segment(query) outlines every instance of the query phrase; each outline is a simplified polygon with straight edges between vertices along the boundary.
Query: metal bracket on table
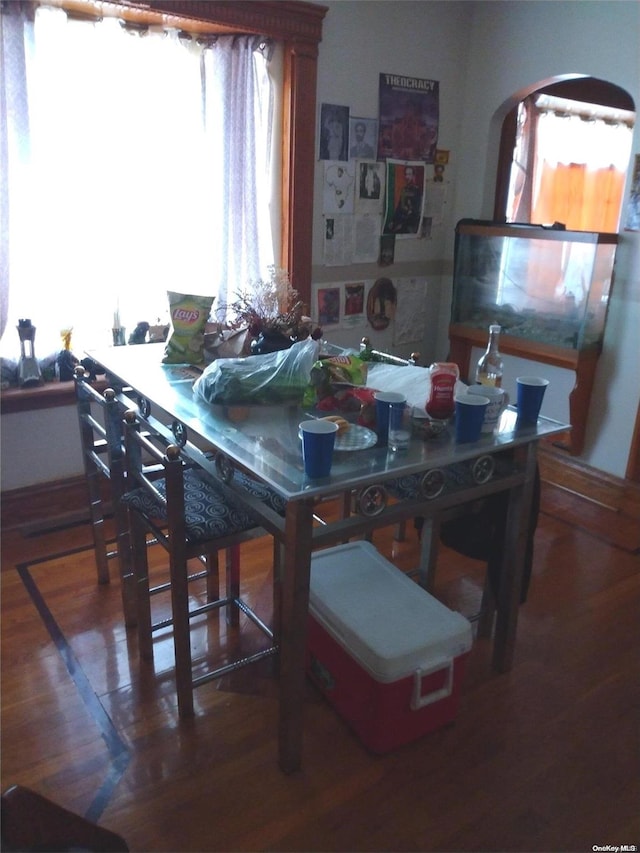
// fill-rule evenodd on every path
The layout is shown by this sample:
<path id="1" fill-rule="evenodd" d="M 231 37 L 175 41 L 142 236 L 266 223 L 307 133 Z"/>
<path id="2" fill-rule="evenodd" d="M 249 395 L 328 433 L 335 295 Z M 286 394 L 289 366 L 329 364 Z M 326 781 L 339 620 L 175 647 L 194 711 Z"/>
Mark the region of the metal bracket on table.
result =
<path id="1" fill-rule="evenodd" d="M 490 455 L 484 455 L 475 460 L 472 466 L 472 475 L 475 482 L 480 485 L 488 482 L 492 477 L 495 470 L 496 464 L 494 456 Z"/>
<path id="2" fill-rule="evenodd" d="M 173 421 L 171 427 L 171 431 L 176 441 L 177 445 L 181 448 L 183 448 L 187 442 L 187 436 L 188 432 L 186 426 L 180 422 L 176 421 Z"/>
<path id="3" fill-rule="evenodd" d="M 435 468 L 426 472 L 422 478 L 420 485 L 421 491 L 424 497 L 430 500 L 434 499 L 440 495 L 444 489 L 446 481 L 445 475 L 443 470 L 439 468 Z"/>
<path id="4" fill-rule="evenodd" d="M 234 475 L 234 467 L 232 461 L 225 455 L 219 452 L 216 456 L 215 463 L 216 470 L 218 475 L 223 482 L 227 484 L 231 481 Z"/>
<path id="5" fill-rule="evenodd" d="M 374 517 L 383 512 L 387 505 L 388 499 L 388 494 L 385 488 L 381 485 L 374 484 L 364 488 L 356 494 L 355 499 L 357 510 L 360 514 L 369 517 Z"/>
<path id="6" fill-rule="evenodd" d="M 148 399 L 141 396 L 137 396 L 136 400 L 139 412 L 142 418 L 147 419 L 151 412 L 151 404 Z"/>

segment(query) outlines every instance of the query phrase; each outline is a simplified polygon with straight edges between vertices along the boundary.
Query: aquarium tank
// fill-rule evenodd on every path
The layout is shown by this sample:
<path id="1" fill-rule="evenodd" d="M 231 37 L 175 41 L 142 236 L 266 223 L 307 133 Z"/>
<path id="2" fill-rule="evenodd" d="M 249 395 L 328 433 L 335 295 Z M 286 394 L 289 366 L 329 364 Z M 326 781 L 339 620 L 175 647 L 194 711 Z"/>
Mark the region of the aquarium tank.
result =
<path id="1" fill-rule="evenodd" d="M 500 324 L 503 334 L 558 347 L 579 350 L 601 346 L 611 288 L 618 235 L 567 230 L 560 226 L 507 224 L 464 219 L 456 227 L 451 323 L 486 330 L 490 324 Z"/>

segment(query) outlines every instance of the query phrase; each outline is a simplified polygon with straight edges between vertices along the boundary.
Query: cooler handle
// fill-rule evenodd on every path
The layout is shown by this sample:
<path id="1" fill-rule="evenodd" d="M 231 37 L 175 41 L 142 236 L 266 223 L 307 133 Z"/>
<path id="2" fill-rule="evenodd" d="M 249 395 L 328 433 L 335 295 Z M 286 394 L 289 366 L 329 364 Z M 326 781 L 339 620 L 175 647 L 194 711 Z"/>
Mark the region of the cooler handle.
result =
<path id="1" fill-rule="evenodd" d="M 421 668 L 414 672 L 414 678 L 413 693 L 410 707 L 413 710 L 417 710 L 451 696 L 453 685 L 454 660 L 443 659 L 437 662 L 427 669 Z M 422 693 L 422 679 L 427 676 L 443 669 L 447 667 L 447 674 L 444 686 L 423 696 Z"/>

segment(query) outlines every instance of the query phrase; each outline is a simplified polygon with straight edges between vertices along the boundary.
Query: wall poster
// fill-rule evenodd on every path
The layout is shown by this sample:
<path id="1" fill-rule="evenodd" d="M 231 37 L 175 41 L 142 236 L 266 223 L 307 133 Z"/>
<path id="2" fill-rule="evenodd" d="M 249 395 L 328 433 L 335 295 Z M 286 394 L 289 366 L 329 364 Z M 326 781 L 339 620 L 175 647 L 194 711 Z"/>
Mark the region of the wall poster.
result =
<path id="1" fill-rule="evenodd" d="M 379 116 L 378 159 L 388 159 L 419 160 L 430 164 L 434 162 L 438 136 L 439 114 L 439 82 L 435 81 L 385 73 L 379 75 Z"/>
<path id="2" fill-rule="evenodd" d="M 423 162 L 412 162 L 387 160 L 386 189 L 386 205 L 384 219 L 383 234 L 391 234 L 401 237 L 415 237 L 419 235 L 424 200 L 425 166 Z"/>

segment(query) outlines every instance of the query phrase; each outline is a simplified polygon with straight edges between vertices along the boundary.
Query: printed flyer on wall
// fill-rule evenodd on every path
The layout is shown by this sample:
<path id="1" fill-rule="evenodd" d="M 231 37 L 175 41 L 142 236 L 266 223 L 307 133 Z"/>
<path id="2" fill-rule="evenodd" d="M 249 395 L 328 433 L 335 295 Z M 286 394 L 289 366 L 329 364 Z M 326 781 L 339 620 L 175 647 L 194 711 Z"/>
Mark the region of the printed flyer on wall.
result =
<path id="1" fill-rule="evenodd" d="M 438 136 L 439 114 L 439 82 L 430 80 L 386 73 L 381 73 L 379 77 L 379 117 L 378 160 L 392 158 L 407 160 L 419 160 L 430 164 L 434 162 Z"/>

